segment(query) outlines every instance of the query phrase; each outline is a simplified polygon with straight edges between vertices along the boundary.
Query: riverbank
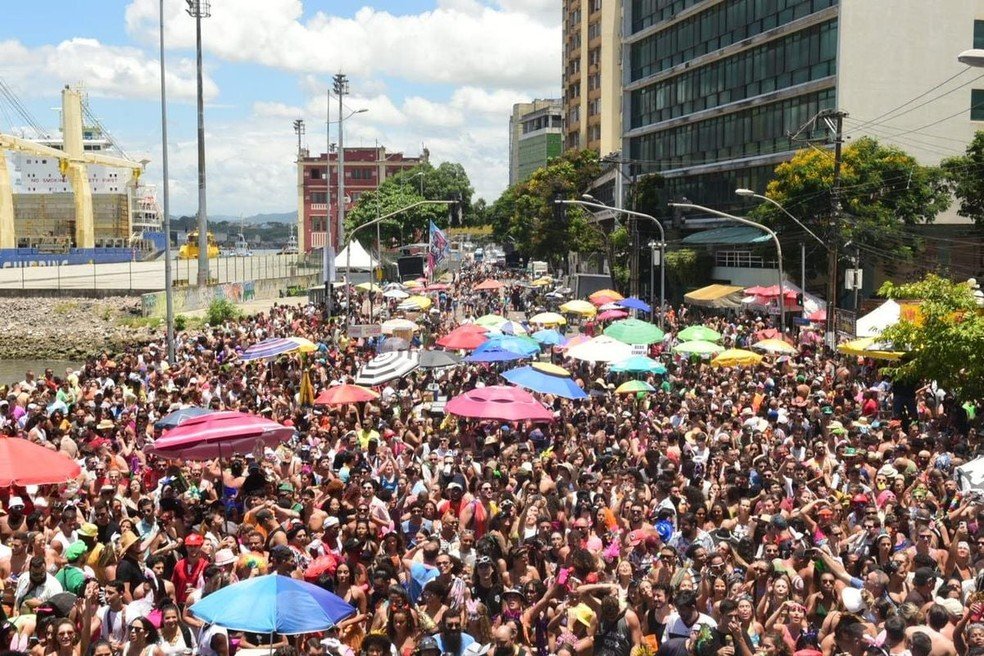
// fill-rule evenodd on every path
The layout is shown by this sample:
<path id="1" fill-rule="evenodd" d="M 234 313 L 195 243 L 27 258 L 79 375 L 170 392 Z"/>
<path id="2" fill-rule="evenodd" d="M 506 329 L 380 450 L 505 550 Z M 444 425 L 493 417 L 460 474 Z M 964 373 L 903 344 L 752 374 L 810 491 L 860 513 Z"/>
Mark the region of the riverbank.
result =
<path id="1" fill-rule="evenodd" d="M 141 299 L 129 297 L 111 297 L 102 299 L 64 298 L 0 298 L 0 330 L 4 336 L 0 341 L 0 359 L 22 359 L 81 360 L 106 350 L 115 352 L 130 344 L 143 343 L 156 338 L 160 333 L 160 328 L 140 319 Z"/>

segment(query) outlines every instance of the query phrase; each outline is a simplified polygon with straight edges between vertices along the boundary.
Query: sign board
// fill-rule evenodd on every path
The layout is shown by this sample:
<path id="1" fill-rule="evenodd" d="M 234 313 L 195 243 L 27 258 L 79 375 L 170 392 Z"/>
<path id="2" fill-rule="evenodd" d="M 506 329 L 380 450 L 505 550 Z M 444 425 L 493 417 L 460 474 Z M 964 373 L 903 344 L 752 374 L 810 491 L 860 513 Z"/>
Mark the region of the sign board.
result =
<path id="1" fill-rule="evenodd" d="M 812 323 L 808 318 L 804 317 L 799 317 L 795 316 L 791 318 L 794 325 L 803 326 L 808 326 Z"/>
<path id="2" fill-rule="evenodd" d="M 382 335 L 381 325 L 375 324 L 352 324 L 348 326 L 347 333 L 349 337 L 354 339 L 359 338 L 366 338 L 378 336 Z"/>
<path id="3" fill-rule="evenodd" d="M 856 313 L 852 311 L 838 308 L 836 308 L 834 320 L 835 328 L 838 333 L 852 338 L 856 336 Z"/>
<path id="4" fill-rule="evenodd" d="M 641 355 L 642 356 L 648 356 L 648 345 L 642 344 L 631 344 L 631 351 L 633 356 Z"/>
<path id="5" fill-rule="evenodd" d="M 858 268 L 856 269 L 846 269 L 844 276 L 844 286 L 846 290 L 861 290 L 863 287 L 863 269 Z"/>

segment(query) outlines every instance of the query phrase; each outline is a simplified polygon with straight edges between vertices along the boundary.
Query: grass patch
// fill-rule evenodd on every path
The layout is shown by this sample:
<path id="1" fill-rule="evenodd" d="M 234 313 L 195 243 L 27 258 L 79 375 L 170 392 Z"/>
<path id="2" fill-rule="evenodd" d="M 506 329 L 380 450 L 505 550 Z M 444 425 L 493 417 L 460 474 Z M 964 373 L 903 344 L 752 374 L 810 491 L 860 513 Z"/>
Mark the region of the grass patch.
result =
<path id="1" fill-rule="evenodd" d="M 118 325 L 134 329 L 146 328 L 153 329 L 157 329 L 163 326 L 164 320 L 158 317 L 125 317 L 118 320 Z"/>
<path id="2" fill-rule="evenodd" d="M 78 307 L 78 303 L 75 301 L 61 301 L 54 304 L 53 309 L 54 314 L 62 315 L 67 314 Z"/>

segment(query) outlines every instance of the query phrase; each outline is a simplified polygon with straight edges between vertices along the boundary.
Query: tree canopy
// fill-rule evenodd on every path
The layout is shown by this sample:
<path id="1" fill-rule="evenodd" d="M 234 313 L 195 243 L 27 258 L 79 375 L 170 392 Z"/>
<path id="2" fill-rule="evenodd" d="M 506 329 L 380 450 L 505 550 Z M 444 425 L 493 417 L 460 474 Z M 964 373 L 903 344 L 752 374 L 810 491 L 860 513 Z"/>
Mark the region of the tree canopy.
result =
<path id="1" fill-rule="evenodd" d="M 948 158 L 942 162 L 941 167 L 959 204 L 957 213 L 961 216 L 972 219 L 978 226 L 984 226 L 984 170 L 984 131 L 978 131 L 971 142 L 967 147 L 964 155 Z"/>
<path id="2" fill-rule="evenodd" d="M 898 285 L 888 282 L 880 289 L 880 294 L 893 299 L 909 299 L 919 304 L 915 317 L 904 318 L 896 325 L 886 329 L 881 338 L 906 354 L 899 363 L 885 370 L 896 379 L 907 382 L 935 381 L 943 388 L 954 393 L 962 400 L 984 400 L 984 318 L 972 288 L 967 282 L 956 282 L 931 274 L 914 283 Z"/>

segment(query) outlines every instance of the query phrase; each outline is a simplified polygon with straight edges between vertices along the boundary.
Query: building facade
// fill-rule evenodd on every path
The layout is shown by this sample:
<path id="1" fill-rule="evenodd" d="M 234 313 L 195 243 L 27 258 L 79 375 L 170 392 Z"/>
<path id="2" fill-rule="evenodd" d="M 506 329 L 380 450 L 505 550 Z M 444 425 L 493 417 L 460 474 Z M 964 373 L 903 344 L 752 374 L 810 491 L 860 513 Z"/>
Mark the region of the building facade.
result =
<path id="1" fill-rule="evenodd" d="M 620 150 L 622 127 L 622 51 L 621 47 L 623 0 L 563 0 L 563 67 L 564 149 L 593 149 L 603 156 Z"/>
<path id="2" fill-rule="evenodd" d="M 514 104 L 509 126 L 510 148 L 509 185 L 512 186 L 527 179 L 532 172 L 548 163 L 549 159 L 560 155 L 563 150 L 563 105 L 560 99 L 537 99 L 529 103 Z"/>
<path id="3" fill-rule="evenodd" d="M 339 166 L 337 150 L 314 157 L 304 150 L 298 159 L 299 179 L 298 239 L 299 247 L 305 251 L 324 248 L 327 238 L 327 229 L 330 223 L 332 239 L 336 252 L 342 249 L 339 243 L 337 198 Z M 387 153 L 385 147 L 344 148 L 344 180 L 347 212 L 363 193 L 376 190 L 382 182 L 402 172 L 426 162 L 428 157 L 426 150 L 420 157 L 407 157 L 402 153 Z"/>

